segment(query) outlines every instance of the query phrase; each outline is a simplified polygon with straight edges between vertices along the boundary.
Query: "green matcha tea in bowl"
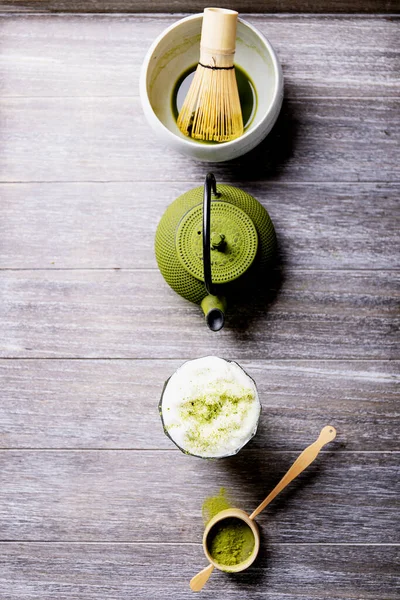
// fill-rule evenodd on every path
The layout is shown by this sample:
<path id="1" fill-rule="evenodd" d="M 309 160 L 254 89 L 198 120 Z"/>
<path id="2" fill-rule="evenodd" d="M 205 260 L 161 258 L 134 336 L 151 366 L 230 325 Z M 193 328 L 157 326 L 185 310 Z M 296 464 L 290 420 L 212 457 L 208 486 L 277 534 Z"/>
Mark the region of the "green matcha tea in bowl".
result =
<path id="1" fill-rule="evenodd" d="M 208 356 L 186 362 L 166 381 L 159 405 L 159 410 L 165 433 L 185 454 L 203 458 L 222 458 L 234 455 L 255 435 L 261 410 L 261 406 L 255 382 L 237 363 L 214 356 Z"/>

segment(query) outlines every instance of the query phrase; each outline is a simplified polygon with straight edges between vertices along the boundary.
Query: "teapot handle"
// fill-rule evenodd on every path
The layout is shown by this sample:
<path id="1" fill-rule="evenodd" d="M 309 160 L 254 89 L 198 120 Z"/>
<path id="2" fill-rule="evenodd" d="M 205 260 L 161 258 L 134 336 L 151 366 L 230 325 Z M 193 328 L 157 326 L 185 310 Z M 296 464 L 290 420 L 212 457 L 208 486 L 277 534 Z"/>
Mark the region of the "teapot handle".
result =
<path id="1" fill-rule="evenodd" d="M 214 284 L 212 283 L 211 262 L 210 233 L 211 225 L 210 226 L 211 208 L 211 190 L 216 198 L 220 197 L 220 195 L 217 191 L 215 177 L 213 173 L 207 173 L 204 186 L 203 207 L 203 258 L 204 280 L 206 289 L 209 294 L 215 296 L 216 292 Z"/>
<path id="2" fill-rule="evenodd" d="M 212 283 L 211 260 L 211 246 L 210 242 L 211 230 L 210 218 L 211 220 L 211 191 L 217 199 L 222 195 L 217 192 L 215 177 L 213 173 L 208 173 L 205 180 L 203 203 L 203 259 L 204 281 L 208 295 L 203 300 L 201 304 L 206 320 L 208 327 L 213 331 L 218 331 L 224 326 L 224 314 L 226 307 L 226 300 L 222 297 L 218 297 L 216 293 L 216 286 Z"/>

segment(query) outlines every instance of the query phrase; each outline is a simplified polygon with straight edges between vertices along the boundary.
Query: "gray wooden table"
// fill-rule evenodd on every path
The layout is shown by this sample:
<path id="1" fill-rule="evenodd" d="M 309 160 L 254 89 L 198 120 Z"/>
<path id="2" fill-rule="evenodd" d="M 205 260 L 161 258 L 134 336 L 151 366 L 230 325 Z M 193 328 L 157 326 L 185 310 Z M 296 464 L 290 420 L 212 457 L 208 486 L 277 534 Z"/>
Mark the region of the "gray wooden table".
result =
<path id="1" fill-rule="evenodd" d="M 0 599 L 5 600 L 61 600 L 182 599 L 192 597 L 187 582 L 206 562 L 201 549 L 203 499 L 223 486 L 237 505 L 251 512 L 278 480 L 303 448 L 314 440 L 320 428 L 328 423 L 337 427 L 338 437 L 309 469 L 259 517 L 263 549 L 254 567 L 236 577 L 215 573 L 201 596 L 207 598 L 259 600 L 392 600 L 398 597 L 398 516 L 399 442 L 398 395 L 399 355 L 398 319 L 400 162 L 398 153 L 399 109 L 398 23 L 392 14 L 394 3 L 328 1 L 307 4 L 309 10 L 325 10 L 328 14 L 262 14 L 263 2 L 230 3 L 251 13 L 244 16 L 267 36 L 278 51 L 285 77 L 285 100 L 279 121 L 265 143 L 245 158 L 212 167 L 218 181 L 239 186 L 256 196 L 269 211 L 279 237 L 280 255 L 268 299 L 256 299 L 229 314 L 227 327 L 216 335 L 206 330 L 197 307 L 173 294 L 156 268 L 153 247 L 155 228 L 166 206 L 184 191 L 201 184 L 209 167 L 161 148 L 143 119 L 138 94 L 138 72 L 148 46 L 163 29 L 181 17 L 159 0 L 149 7 L 159 14 L 101 14 L 101 10 L 146 10 L 140 2 L 87 2 L 85 7 L 99 14 L 72 14 L 83 7 L 79 2 L 1 2 L 0 37 L 1 152 L 0 161 Z M 156 408 L 164 380 L 185 360 L 212 353 L 239 361 L 256 380 L 264 407 L 258 436 L 235 458 L 212 463 L 182 455 L 163 434 Z M 273 10 L 302 10 L 297 1 L 271 4 Z M 331 14 L 354 9 L 371 14 Z M 174 2 L 171 9 L 186 10 L 185 2 Z"/>

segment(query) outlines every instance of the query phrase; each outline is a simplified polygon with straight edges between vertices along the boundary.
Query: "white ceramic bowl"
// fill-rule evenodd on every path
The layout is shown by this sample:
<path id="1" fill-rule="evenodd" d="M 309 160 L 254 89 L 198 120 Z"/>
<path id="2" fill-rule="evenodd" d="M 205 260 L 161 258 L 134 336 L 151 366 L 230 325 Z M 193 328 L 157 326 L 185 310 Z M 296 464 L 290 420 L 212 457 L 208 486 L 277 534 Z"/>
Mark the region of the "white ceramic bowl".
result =
<path id="1" fill-rule="evenodd" d="M 249 76 L 254 84 L 257 95 L 257 105 L 254 117 L 242 136 L 232 141 L 218 144 L 209 144 L 195 141 L 182 134 L 177 126 L 172 107 L 174 87 L 184 72 L 198 63 L 200 38 L 202 21 L 202 14 L 195 14 L 177 22 L 165 30 L 154 42 L 147 53 L 142 67 L 140 79 L 140 95 L 145 116 L 157 136 L 162 142 L 181 153 L 203 161 L 221 162 L 235 158 L 248 152 L 261 142 L 267 135 L 276 121 L 280 111 L 283 97 L 283 77 L 281 67 L 274 50 L 266 38 L 255 27 L 238 18 L 235 64 L 242 68 Z"/>

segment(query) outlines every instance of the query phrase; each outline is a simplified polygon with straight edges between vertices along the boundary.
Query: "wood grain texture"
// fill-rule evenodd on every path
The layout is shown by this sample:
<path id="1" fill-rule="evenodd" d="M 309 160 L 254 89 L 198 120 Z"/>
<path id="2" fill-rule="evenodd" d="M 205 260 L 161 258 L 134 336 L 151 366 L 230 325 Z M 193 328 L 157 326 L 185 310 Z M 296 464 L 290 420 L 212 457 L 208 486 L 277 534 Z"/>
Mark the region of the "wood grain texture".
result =
<path id="1" fill-rule="evenodd" d="M 154 249 L 154 236 L 159 219 L 168 205 L 181 194 L 195 186 L 194 182 L 139 182 L 132 183 L 82 183 L 6 184 L 0 185 L 2 208 L 0 223 L 0 268 L 131 268 L 137 266 L 144 268 L 156 268 Z M 398 232 L 400 225 L 398 203 L 400 184 L 316 184 L 256 183 L 228 179 L 220 182 L 236 185 L 255 196 L 267 209 L 275 225 L 280 247 L 280 261 L 285 267 L 313 269 L 389 269 L 397 266 L 400 247 Z"/>
<path id="2" fill-rule="evenodd" d="M 192 357 L 212 353 L 236 360 L 282 358 L 399 359 L 398 318 L 398 272 L 339 271 L 335 272 L 308 271 L 277 272 L 270 274 L 278 280 L 265 283 L 273 289 L 260 291 L 254 298 L 229 309 L 226 328 L 216 333 L 207 329 L 199 307 L 179 297 L 167 285 L 158 271 L 146 270 L 120 271 L 3 271 L 0 278 L 0 290 L 4 299 L 0 307 L 1 357 L 173 358 Z"/>
<path id="3" fill-rule="evenodd" d="M 268 452 L 247 448 L 233 458 L 208 461 L 184 455 L 179 450 L 161 451 L 50 451 L 16 450 L 0 451 L 0 523 L 2 541 L 45 541 L 172 542 L 197 543 L 201 541 L 203 528 L 201 509 L 204 498 L 225 487 L 234 505 L 247 511 L 254 510 L 284 474 L 299 454 L 294 452 Z M 341 439 L 345 440 L 348 432 L 340 431 L 337 438 L 300 477 L 256 519 L 269 542 L 310 543 L 398 543 L 398 533 L 394 525 L 398 512 L 399 474 L 399 453 L 362 453 L 337 451 Z"/>
<path id="4" fill-rule="evenodd" d="M 18 600 L 30 598 L 45 600 L 64 600 L 119 600 L 123 598 L 136 598 L 172 600 L 187 600 L 193 596 L 188 587 L 188 582 L 198 568 L 205 564 L 205 558 L 200 545 L 106 544 L 16 544 L 0 544 L 2 563 L 0 567 L 0 592 L 3 600 Z M 385 589 L 385 600 L 397 600 L 397 587 L 400 582 L 394 566 L 399 558 L 399 549 L 391 546 L 368 547 L 364 546 L 326 546 L 269 544 L 261 552 L 253 568 L 232 577 L 215 571 L 200 596 L 206 600 L 221 598 L 232 600 L 294 600 L 353 600 L 357 598 L 376 600 Z"/>
<path id="5" fill-rule="evenodd" d="M 0 516 L 0 596 L 2 600 L 178 600 L 191 597 L 187 582 L 205 563 L 200 543 L 202 534 L 201 503 L 224 485 L 235 505 L 252 511 L 328 421 L 338 428 L 338 439 L 259 518 L 263 539 L 261 556 L 253 568 L 235 578 L 215 573 L 202 596 L 232 600 L 393 600 L 397 597 L 399 444 L 398 440 L 399 308 L 398 282 L 399 86 L 398 19 L 392 16 L 244 15 L 275 45 L 284 69 L 286 99 L 278 123 L 266 142 L 247 157 L 213 168 L 219 181 L 238 185 L 254 194 L 268 209 L 276 225 L 280 247 L 278 265 L 258 296 L 229 309 L 227 328 L 217 334 L 207 331 L 199 309 L 173 294 L 157 272 L 153 251 L 154 230 L 164 209 L 177 195 L 201 183 L 210 167 L 178 156 L 160 146 L 144 122 L 138 95 L 138 73 L 146 51 L 156 35 L 183 15 L 45 15 L 45 11 L 203 10 L 198 4 L 114 0 L 1 1 L 0 110 L 0 182 L 0 298 Z M 184 360 L 212 353 L 238 360 L 257 381 L 264 408 L 257 436 L 235 459 L 210 462 L 182 455 L 163 434 L 156 409 L 163 382 Z M 268 3 L 268 11 L 394 11 L 395 2 L 332 0 L 304 2 Z M 266 3 L 246 1 L 239 10 L 266 12 Z"/>
<path id="6" fill-rule="evenodd" d="M 144 120 L 138 98 L 2 98 L 0 108 L 3 118 L 0 124 L 0 137 L 4 140 L 0 163 L 0 182 L 54 181 L 193 181 L 197 186 L 211 166 L 166 150 L 155 138 Z M 400 118 L 396 100 L 384 99 L 330 99 L 313 98 L 306 100 L 286 101 L 272 133 L 254 150 L 239 159 L 213 166 L 213 171 L 220 180 L 242 179 L 252 181 L 312 181 L 316 182 L 337 181 L 397 181 L 400 176 L 399 147 L 395 136 L 399 130 Z"/>
<path id="7" fill-rule="evenodd" d="M 124 15 L 68 16 L 48 15 L 11 18 L 3 15 L 0 19 L 1 48 L 0 65 L 0 91 L 2 96 L 37 97 L 90 96 L 138 96 L 140 67 L 148 48 L 163 30 L 181 18 L 181 15 Z M 398 18 L 340 16 L 256 15 L 243 15 L 267 37 L 276 49 L 283 67 L 285 79 L 285 93 L 287 98 L 317 97 L 376 97 L 399 96 L 399 54 L 397 46 Z"/>
<path id="8" fill-rule="evenodd" d="M 0 360 L 1 403 L 0 410 L 0 448 L 68 448 L 173 449 L 172 443 L 161 431 L 158 407 L 163 382 L 182 364 L 183 360 L 73 360 Z M 395 361 L 380 362 L 350 361 L 241 361 L 241 363 L 257 384 L 263 408 L 258 433 L 250 447 L 268 450 L 291 450 L 300 452 L 327 421 L 347 435 L 340 442 L 340 447 L 349 450 L 391 451 L 400 450 L 399 438 L 393 434 L 393 426 L 396 421 L 399 396 L 399 363 Z"/>
<path id="9" fill-rule="evenodd" d="M 134 13 L 141 12 L 151 12 L 155 13 L 162 12 L 202 12 L 205 4 L 199 0 L 193 0 L 189 3 L 182 0 L 174 0 L 167 2 L 163 0 L 152 0 L 148 3 L 144 0 L 13 0 L 1 0 L 0 7 L 2 11 L 22 12 L 27 11 L 50 12 L 130 12 Z M 298 0 L 272 0 L 267 3 L 263 0 L 230 0 L 229 7 L 244 12 L 292 12 L 337 13 L 346 12 L 373 13 L 390 13 L 395 12 L 399 9 L 397 0 L 325 0 L 321 3 L 314 0 L 308 0 L 306 4 Z M 216 0 L 212 6 L 226 7 L 226 1 Z"/>

